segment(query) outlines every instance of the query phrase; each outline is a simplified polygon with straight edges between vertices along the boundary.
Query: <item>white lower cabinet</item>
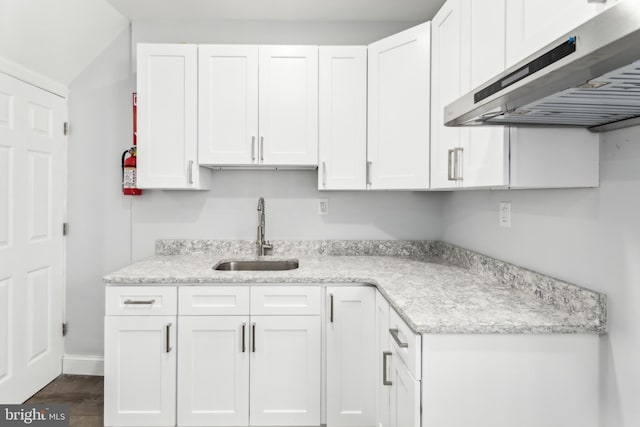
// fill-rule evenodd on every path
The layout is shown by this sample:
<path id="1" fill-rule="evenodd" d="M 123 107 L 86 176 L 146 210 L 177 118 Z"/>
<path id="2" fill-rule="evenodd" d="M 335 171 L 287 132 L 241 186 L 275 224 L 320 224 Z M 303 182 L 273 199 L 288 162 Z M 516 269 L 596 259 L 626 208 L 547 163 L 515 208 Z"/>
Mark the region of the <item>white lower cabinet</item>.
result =
<path id="1" fill-rule="evenodd" d="M 375 289 L 368 286 L 342 286 L 327 288 L 328 303 L 327 342 L 327 427 L 364 427 L 373 426 L 375 421 L 375 377 L 373 373 L 375 369 L 375 333 L 374 329 L 375 309 Z"/>
<path id="2" fill-rule="evenodd" d="M 390 416 L 389 427 L 420 427 L 420 401 L 421 397 L 420 390 L 421 388 L 419 380 L 414 379 L 406 365 L 400 359 L 397 352 L 393 351 L 391 355 L 390 371 L 390 407 L 389 414 Z"/>
<path id="3" fill-rule="evenodd" d="M 321 358 L 321 333 L 320 316 L 251 316 L 251 373 L 250 426 L 320 426 Z"/>
<path id="4" fill-rule="evenodd" d="M 124 315 L 126 316 L 105 316 L 104 413 L 104 426 L 176 426 L 176 316 Z"/>
<path id="5" fill-rule="evenodd" d="M 178 361 L 177 410 L 177 423 L 181 426 L 249 426 L 249 359 L 248 334 L 249 316 L 181 316 L 179 320 L 178 337 L 178 346 L 180 354 Z"/>

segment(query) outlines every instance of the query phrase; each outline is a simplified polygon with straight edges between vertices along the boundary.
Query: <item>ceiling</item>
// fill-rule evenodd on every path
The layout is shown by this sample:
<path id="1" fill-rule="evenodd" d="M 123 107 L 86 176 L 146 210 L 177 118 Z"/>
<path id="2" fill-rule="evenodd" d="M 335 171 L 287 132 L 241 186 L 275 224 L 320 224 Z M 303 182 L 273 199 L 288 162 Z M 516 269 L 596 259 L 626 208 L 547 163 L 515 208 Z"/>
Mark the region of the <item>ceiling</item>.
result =
<path id="1" fill-rule="evenodd" d="M 409 21 L 416 22 L 430 20 L 446 0 L 108 0 L 120 13 L 133 20 L 159 20 L 182 19 L 215 20 L 270 20 L 337 21 Z"/>

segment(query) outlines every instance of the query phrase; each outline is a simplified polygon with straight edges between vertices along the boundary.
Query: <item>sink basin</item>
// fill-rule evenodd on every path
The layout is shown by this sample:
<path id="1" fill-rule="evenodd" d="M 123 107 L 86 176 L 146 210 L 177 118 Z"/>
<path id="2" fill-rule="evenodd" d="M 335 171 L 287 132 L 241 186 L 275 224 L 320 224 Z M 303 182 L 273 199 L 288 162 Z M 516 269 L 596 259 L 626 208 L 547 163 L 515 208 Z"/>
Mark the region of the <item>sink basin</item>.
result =
<path id="1" fill-rule="evenodd" d="M 213 269 L 223 271 L 280 271 L 296 269 L 299 267 L 299 260 L 238 260 L 236 261 L 228 261 L 220 262 L 213 267 Z"/>

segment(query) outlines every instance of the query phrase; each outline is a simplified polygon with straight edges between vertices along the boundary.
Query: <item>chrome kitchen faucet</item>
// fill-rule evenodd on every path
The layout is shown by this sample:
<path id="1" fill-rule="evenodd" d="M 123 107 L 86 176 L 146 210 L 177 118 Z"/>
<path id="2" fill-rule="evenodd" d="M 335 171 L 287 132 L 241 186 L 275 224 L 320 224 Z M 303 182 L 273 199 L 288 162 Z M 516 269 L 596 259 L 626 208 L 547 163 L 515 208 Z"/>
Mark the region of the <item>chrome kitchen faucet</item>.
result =
<path id="1" fill-rule="evenodd" d="M 258 201 L 257 212 L 258 210 L 258 219 L 257 238 L 256 242 L 257 250 L 257 255 L 262 256 L 266 255 L 266 252 L 273 249 L 273 245 L 269 242 L 265 240 L 265 205 L 264 198 L 260 197 Z"/>

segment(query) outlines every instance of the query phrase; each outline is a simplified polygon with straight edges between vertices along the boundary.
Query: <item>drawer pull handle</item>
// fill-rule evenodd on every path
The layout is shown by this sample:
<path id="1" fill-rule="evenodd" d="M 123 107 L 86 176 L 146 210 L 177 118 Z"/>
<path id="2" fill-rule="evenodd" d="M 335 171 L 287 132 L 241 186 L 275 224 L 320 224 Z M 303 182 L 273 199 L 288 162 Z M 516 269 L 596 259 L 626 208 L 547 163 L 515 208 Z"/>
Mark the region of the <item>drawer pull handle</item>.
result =
<path id="1" fill-rule="evenodd" d="M 393 385 L 392 381 L 389 381 L 387 377 L 387 373 L 388 369 L 387 364 L 387 357 L 392 355 L 392 353 L 386 351 L 382 353 L 383 355 L 383 385 L 385 386 L 389 386 Z"/>
<path id="2" fill-rule="evenodd" d="M 245 341 L 245 336 L 246 322 L 242 324 L 242 350 L 243 354 L 246 350 Z"/>
<path id="3" fill-rule="evenodd" d="M 126 305 L 151 305 L 155 303 L 155 299 L 147 300 L 134 300 L 128 299 L 124 301 L 125 306 Z"/>
<path id="4" fill-rule="evenodd" d="M 398 335 L 398 329 L 389 329 L 389 333 L 400 348 L 408 348 L 409 346 L 409 344 L 401 341 Z"/>
<path id="5" fill-rule="evenodd" d="M 166 325 L 166 353 L 172 352 L 171 351 L 172 349 L 170 343 L 170 329 L 172 325 L 171 323 L 170 323 Z"/>

